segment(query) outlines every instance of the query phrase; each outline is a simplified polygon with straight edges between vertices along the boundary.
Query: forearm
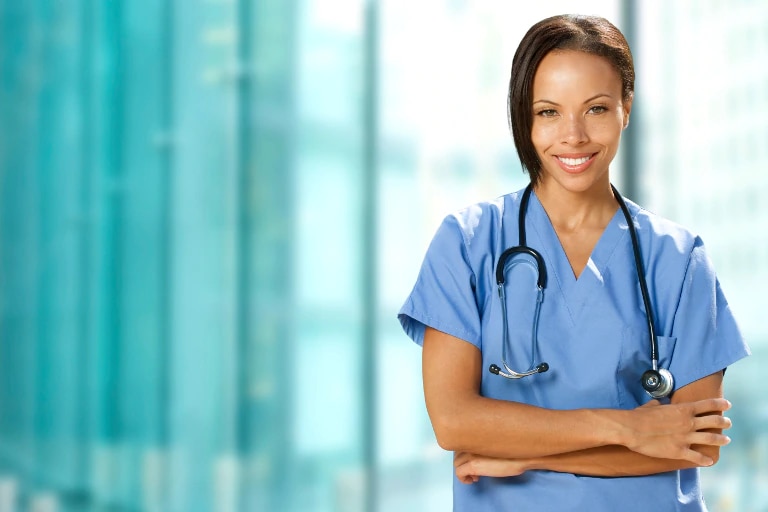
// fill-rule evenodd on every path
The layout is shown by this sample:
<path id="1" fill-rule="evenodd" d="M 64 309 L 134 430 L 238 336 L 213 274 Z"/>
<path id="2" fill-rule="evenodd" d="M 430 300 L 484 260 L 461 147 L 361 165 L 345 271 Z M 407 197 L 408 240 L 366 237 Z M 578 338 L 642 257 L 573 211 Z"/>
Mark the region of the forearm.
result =
<path id="1" fill-rule="evenodd" d="M 530 470 L 546 470 L 590 476 L 607 477 L 641 476 L 697 467 L 689 461 L 650 457 L 632 451 L 622 446 L 612 445 L 543 457 L 523 461 L 523 466 Z"/>
<path id="2" fill-rule="evenodd" d="M 690 461 L 656 458 L 636 453 L 622 446 L 613 445 L 530 459 L 506 459 L 483 456 L 464 452 L 454 454 L 454 465 L 457 478 L 463 483 L 470 484 L 477 481 L 479 477 L 510 477 L 517 476 L 529 471 L 544 470 L 588 476 L 603 477 L 623 477 L 648 475 L 695 467 Z"/>
<path id="3" fill-rule="evenodd" d="M 453 400 L 450 408 L 443 407 L 439 412 L 430 414 L 439 444 L 449 451 L 468 452 L 491 457 L 514 459 L 528 459 L 572 452 L 619 443 L 622 435 L 622 417 L 627 411 L 601 409 L 553 410 L 517 403 L 470 396 Z"/>

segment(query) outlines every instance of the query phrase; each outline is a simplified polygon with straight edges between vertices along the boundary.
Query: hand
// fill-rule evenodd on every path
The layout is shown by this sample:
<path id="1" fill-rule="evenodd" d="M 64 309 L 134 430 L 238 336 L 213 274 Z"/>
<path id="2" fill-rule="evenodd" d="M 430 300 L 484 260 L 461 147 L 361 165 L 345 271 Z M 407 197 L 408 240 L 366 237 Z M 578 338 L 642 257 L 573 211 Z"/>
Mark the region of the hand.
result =
<path id="1" fill-rule="evenodd" d="M 502 459 L 482 456 L 464 452 L 454 452 L 454 466 L 457 477 L 461 483 L 470 484 L 478 481 L 480 476 L 500 477 L 517 476 L 525 472 L 525 464 L 523 460 L 507 459 Z"/>
<path id="2" fill-rule="evenodd" d="M 731 442 L 729 437 L 720 433 L 704 431 L 710 429 L 719 430 L 731 428 L 731 420 L 721 415 L 732 406 L 727 400 L 720 398 L 713 398 L 693 402 L 664 405 L 654 400 L 631 411 L 631 419 L 629 440 L 624 445 L 633 451 L 653 457 L 688 461 L 698 466 L 711 466 L 714 461 L 705 455 L 692 449 L 692 445 L 723 446 Z"/>

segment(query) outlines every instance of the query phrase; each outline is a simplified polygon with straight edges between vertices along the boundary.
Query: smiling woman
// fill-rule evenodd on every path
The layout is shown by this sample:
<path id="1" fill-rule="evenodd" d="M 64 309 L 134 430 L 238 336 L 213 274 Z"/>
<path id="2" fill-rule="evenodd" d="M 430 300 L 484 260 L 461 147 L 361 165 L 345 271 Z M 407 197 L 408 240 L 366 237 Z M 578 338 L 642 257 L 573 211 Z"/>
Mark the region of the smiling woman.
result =
<path id="1" fill-rule="evenodd" d="M 610 183 L 610 168 L 631 113 L 634 85 L 632 58 L 624 36 L 604 18 L 556 15 L 533 26 L 522 40 L 513 61 L 509 93 L 510 122 L 520 159 L 532 182 L 525 190 L 480 203 L 446 217 L 430 245 L 417 282 L 398 315 L 406 334 L 423 347 L 422 361 L 425 401 L 438 443 L 455 454 L 454 511 L 489 510 L 503 503 L 540 511 L 589 510 L 658 510 L 705 511 L 697 468 L 714 464 L 730 439 L 721 432 L 732 424 L 722 413 L 731 407 L 722 392 L 724 368 L 749 354 L 698 235 L 623 199 Z M 512 371 L 533 360 L 529 371 Z M 494 364 L 501 354 L 503 369 Z"/>

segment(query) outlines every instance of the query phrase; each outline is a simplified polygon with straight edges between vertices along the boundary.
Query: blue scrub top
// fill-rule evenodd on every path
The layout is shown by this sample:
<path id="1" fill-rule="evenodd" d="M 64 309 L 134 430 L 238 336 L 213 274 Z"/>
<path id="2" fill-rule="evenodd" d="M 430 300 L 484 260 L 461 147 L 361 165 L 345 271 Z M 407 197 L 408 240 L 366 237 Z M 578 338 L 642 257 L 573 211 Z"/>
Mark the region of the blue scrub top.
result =
<path id="1" fill-rule="evenodd" d="M 495 274 L 496 263 L 503 250 L 518 244 L 519 191 L 491 202 L 474 205 L 444 219 L 429 248 L 413 290 L 398 315 L 403 329 L 420 346 L 426 325 L 476 345 L 482 352 L 483 365 L 481 395 L 554 409 L 599 408 L 632 409 L 650 400 L 640 384 L 640 375 L 651 367 L 647 323 L 636 273 L 630 235 L 623 213 L 618 210 L 596 245 L 585 269 L 576 279 L 554 229 L 534 192 L 531 196 L 526 215 L 527 244 L 542 253 L 548 277 L 539 319 L 536 363 L 546 361 L 550 367 L 548 372 L 512 381 L 486 371 L 491 364 L 501 365 L 502 323 Z M 701 240 L 682 227 L 627 202 L 638 236 L 652 305 L 659 348 L 659 365 L 673 372 L 676 389 L 721 370 L 750 354 L 723 294 Z M 565 511 L 569 510 L 614 511 L 651 510 L 706 511 L 700 489 L 698 468 L 640 477 L 600 478 L 545 471 L 530 471 L 518 477 L 484 478 L 472 485 L 461 484 L 454 476 L 454 511 L 509 510 Z M 526 371 L 531 365 L 532 329 L 536 297 L 536 270 L 529 264 L 519 264 L 526 254 L 510 259 L 505 272 L 509 338 L 506 361 L 513 370 Z"/>

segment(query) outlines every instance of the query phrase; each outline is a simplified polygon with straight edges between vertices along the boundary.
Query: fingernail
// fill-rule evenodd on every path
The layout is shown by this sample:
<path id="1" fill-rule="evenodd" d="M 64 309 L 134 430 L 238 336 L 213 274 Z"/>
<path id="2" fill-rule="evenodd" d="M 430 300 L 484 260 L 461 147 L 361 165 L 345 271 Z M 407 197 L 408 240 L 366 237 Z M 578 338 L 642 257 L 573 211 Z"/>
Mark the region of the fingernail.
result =
<path id="1" fill-rule="evenodd" d="M 731 438 L 728 436 L 726 436 L 726 444 L 729 444 L 731 442 Z"/>

